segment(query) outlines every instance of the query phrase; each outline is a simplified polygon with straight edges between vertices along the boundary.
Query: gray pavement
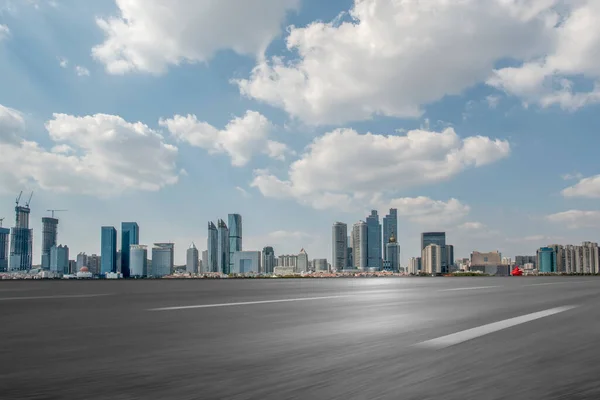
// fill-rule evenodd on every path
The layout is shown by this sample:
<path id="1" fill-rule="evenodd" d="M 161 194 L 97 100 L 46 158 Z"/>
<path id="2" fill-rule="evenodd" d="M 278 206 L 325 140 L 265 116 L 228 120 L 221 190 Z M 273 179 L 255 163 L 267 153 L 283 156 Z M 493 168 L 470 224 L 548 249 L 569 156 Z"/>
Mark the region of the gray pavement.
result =
<path id="1" fill-rule="evenodd" d="M 600 399 L 600 347 L 597 343 L 600 326 L 600 278 L 586 277 L 512 278 L 406 278 L 243 280 L 81 281 L 0 281 L 0 399 L 8 399 L 460 399 Z M 427 342 L 448 335 L 456 342 L 447 347 L 426 347 Z"/>

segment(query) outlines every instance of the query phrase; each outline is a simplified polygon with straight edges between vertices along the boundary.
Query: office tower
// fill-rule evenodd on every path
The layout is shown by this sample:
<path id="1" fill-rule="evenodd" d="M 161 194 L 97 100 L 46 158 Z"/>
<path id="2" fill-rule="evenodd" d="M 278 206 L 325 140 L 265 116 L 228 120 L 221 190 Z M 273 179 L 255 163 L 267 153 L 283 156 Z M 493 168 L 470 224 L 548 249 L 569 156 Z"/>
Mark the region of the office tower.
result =
<path id="1" fill-rule="evenodd" d="M 556 244 L 553 244 L 553 245 L 546 246 L 549 247 L 553 249 L 556 255 L 556 272 L 560 273 L 565 271 L 565 255 L 564 246 Z"/>
<path id="2" fill-rule="evenodd" d="M 261 272 L 267 274 L 272 274 L 274 270 L 275 264 L 275 255 L 273 247 L 268 246 L 263 248 L 262 255 L 262 261 Z"/>
<path id="3" fill-rule="evenodd" d="M 422 270 L 428 274 L 442 274 L 442 246 L 432 243 L 427 245 L 422 251 Z"/>
<path id="4" fill-rule="evenodd" d="M 538 271 L 541 273 L 551 273 L 556 272 L 556 253 L 554 249 L 550 247 L 542 247 L 537 251 L 538 267 Z"/>
<path id="5" fill-rule="evenodd" d="M 332 268 L 335 270 L 340 271 L 347 268 L 348 259 L 347 226 L 345 223 L 339 222 L 334 222 L 332 229 Z"/>
<path id="6" fill-rule="evenodd" d="M 61 245 L 57 246 L 55 245 L 51 247 L 50 254 L 50 270 L 56 273 L 61 274 L 70 274 L 69 255 L 69 247 Z"/>
<path id="7" fill-rule="evenodd" d="M 31 270 L 32 266 L 33 229 L 29 229 L 29 217 L 30 213 L 29 202 L 24 206 L 19 206 L 18 203 L 20 195 L 15 208 L 15 225 L 11 230 L 10 255 L 10 270 L 15 271 Z"/>
<path id="8" fill-rule="evenodd" d="M 203 252 L 202 250 L 202 260 L 200 265 L 202 273 L 211 272 L 209 268 L 208 255 L 208 250 L 204 250 Z"/>
<path id="9" fill-rule="evenodd" d="M 367 224 L 363 221 L 359 221 L 353 225 L 353 230 L 352 234 L 353 242 L 353 250 L 354 268 L 361 270 L 365 270 L 367 268 L 368 252 L 367 241 L 368 235 L 368 231 Z"/>
<path id="10" fill-rule="evenodd" d="M 295 272 L 307 272 L 308 270 L 308 256 L 303 247 L 297 257 L 297 262 L 295 270 Z"/>
<path id="11" fill-rule="evenodd" d="M 130 245 L 130 277 L 135 278 L 142 278 L 148 276 L 148 266 L 147 262 L 148 258 L 147 246 L 143 245 Z"/>
<path id="12" fill-rule="evenodd" d="M 108 273 L 112 273 L 117 272 L 117 230 L 111 226 L 103 226 L 101 229 L 101 263 L 100 274 L 104 275 Z"/>
<path id="13" fill-rule="evenodd" d="M 420 272 L 421 268 L 421 257 L 413 257 L 409 259 L 408 272 L 410 274 L 417 274 Z"/>
<path id="14" fill-rule="evenodd" d="M 197 274 L 199 271 L 199 253 L 194 243 L 188 248 L 186 255 L 186 273 Z"/>
<path id="15" fill-rule="evenodd" d="M 452 245 L 447 244 L 446 246 L 445 259 L 448 271 L 451 267 L 455 266 L 454 265 L 454 246 Z"/>
<path id="16" fill-rule="evenodd" d="M 77 266 L 76 260 L 68 260 L 68 270 L 70 274 L 75 275 L 78 273 Z"/>
<path id="17" fill-rule="evenodd" d="M 234 252 L 238 251 L 242 251 L 242 218 L 240 214 L 228 214 L 229 243 L 229 260 L 230 262 L 229 269 L 231 269 L 232 263 L 232 257 Z"/>
<path id="18" fill-rule="evenodd" d="M 10 229 L 0 227 L 0 272 L 8 272 L 9 248 L 9 243 Z"/>
<path id="19" fill-rule="evenodd" d="M 214 273 L 219 272 L 218 259 L 219 244 L 218 243 L 218 232 L 217 228 L 213 222 L 209 222 L 208 227 L 207 245 L 208 257 L 208 263 L 207 272 L 212 272 Z"/>
<path id="20" fill-rule="evenodd" d="M 117 271 L 115 272 L 121 273 L 121 266 L 122 254 L 121 250 L 119 250 L 117 251 L 116 260 L 116 265 Z"/>
<path id="21" fill-rule="evenodd" d="M 441 258 L 442 272 L 446 273 L 448 269 L 446 258 L 446 236 L 445 232 L 425 232 L 421 234 L 421 248 L 422 250 L 430 244 L 435 244 L 441 247 Z"/>
<path id="22" fill-rule="evenodd" d="M 89 272 L 96 276 L 101 274 L 101 257 L 95 254 L 93 254 L 87 257 L 87 265 Z"/>
<path id="23" fill-rule="evenodd" d="M 152 272 L 153 276 L 157 277 L 161 277 L 173 274 L 174 262 L 174 243 L 155 243 L 152 249 Z"/>
<path id="24" fill-rule="evenodd" d="M 372 210 L 370 215 L 366 218 L 367 230 L 367 268 L 375 270 L 382 270 L 382 230 L 378 215 L 376 210 Z"/>
<path id="25" fill-rule="evenodd" d="M 383 252 L 383 259 L 388 260 L 387 254 L 387 250 L 385 245 L 390 242 L 390 238 L 393 234 L 397 240 L 398 226 L 397 213 L 397 209 L 391 208 L 388 213 L 383 219 L 383 241 L 384 245 Z"/>
<path id="26" fill-rule="evenodd" d="M 534 264 L 535 267 L 537 264 L 537 257 L 535 256 L 516 256 L 515 259 L 515 265 L 520 266 L 522 266 L 526 264 Z"/>
<path id="27" fill-rule="evenodd" d="M 387 264 L 389 265 L 388 269 L 394 272 L 399 272 L 400 264 L 400 247 L 396 240 L 394 233 L 392 232 L 386 244 Z"/>
<path id="28" fill-rule="evenodd" d="M 42 244 L 41 265 L 42 269 L 46 270 L 50 270 L 50 248 L 57 244 L 57 231 L 59 220 L 56 218 L 46 217 L 42 217 Z"/>
<path id="29" fill-rule="evenodd" d="M 283 267 L 293 267 L 295 271 L 297 270 L 298 260 L 298 255 L 281 255 L 277 258 L 276 265 L 276 266 Z"/>
<path id="30" fill-rule="evenodd" d="M 226 224 L 223 220 L 218 220 L 217 227 L 218 238 L 217 243 L 217 256 L 218 272 L 225 274 L 229 274 L 230 261 L 229 244 L 229 230 Z"/>
<path id="31" fill-rule="evenodd" d="M 84 251 L 83 253 L 79 253 L 76 258 L 76 266 L 78 272 L 82 267 L 88 267 L 88 257 Z"/>
<path id="32" fill-rule="evenodd" d="M 346 268 L 349 269 L 354 269 L 353 252 L 353 251 L 352 247 L 347 247 L 347 259 Z"/>
<path id="33" fill-rule="evenodd" d="M 230 273 L 239 274 L 246 274 L 251 273 L 258 274 L 260 271 L 261 251 L 237 251 L 233 253 L 232 258 Z"/>
<path id="34" fill-rule="evenodd" d="M 139 225 L 135 222 L 122 222 L 121 245 L 121 272 L 124 278 L 128 278 L 130 275 L 130 245 L 139 245 Z"/>
<path id="35" fill-rule="evenodd" d="M 313 262 L 313 268 L 315 272 L 328 272 L 328 264 L 327 259 L 314 259 Z"/>

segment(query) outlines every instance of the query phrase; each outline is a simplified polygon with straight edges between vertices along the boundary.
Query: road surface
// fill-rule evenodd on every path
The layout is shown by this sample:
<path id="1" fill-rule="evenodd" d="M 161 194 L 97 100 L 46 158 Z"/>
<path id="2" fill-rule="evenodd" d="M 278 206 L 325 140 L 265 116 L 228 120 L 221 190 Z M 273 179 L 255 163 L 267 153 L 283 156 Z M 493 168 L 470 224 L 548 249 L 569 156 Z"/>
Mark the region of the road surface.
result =
<path id="1" fill-rule="evenodd" d="M 590 277 L 510 278 L 400 278 L 342 279 L 218 280 L 94 281 L 0 281 L 0 398 L 5 399 L 275 399 L 462 399 L 600 399 L 600 347 L 597 342 L 600 332 L 600 278 Z"/>

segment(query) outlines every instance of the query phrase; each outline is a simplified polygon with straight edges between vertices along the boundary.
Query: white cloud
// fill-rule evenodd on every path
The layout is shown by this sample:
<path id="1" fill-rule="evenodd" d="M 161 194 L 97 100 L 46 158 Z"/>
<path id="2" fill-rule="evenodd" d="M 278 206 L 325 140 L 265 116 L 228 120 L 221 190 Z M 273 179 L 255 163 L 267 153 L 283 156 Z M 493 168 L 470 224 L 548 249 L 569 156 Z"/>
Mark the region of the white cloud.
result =
<path id="1" fill-rule="evenodd" d="M 249 79 L 235 80 L 243 94 L 281 108 L 310 124 L 336 124 L 348 121 L 368 119 L 375 115 L 402 117 L 416 117 L 422 115 L 422 106 L 440 99 L 446 95 L 459 94 L 465 89 L 488 79 L 498 61 L 507 58 L 526 60 L 545 54 L 549 49 L 558 17 L 552 7 L 556 0 L 539 0 L 532 2 L 517 0 L 463 0 L 459 1 L 437 0 L 406 0 L 402 1 L 380 0 L 356 0 L 349 14 L 352 20 L 340 23 L 339 18 L 330 23 L 314 22 L 305 27 L 290 27 L 286 46 L 298 57 L 287 60 L 282 57 L 259 61 Z"/>
<path id="2" fill-rule="evenodd" d="M 446 202 L 438 200 L 434 200 L 428 197 L 421 196 L 414 198 L 399 198 L 393 199 L 387 203 L 385 207 L 379 207 L 385 209 L 396 208 L 399 216 L 421 225 L 428 226 L 433 226 L 437 228 L 441 228 L 449 226 L 465 217 L 470 212 L 470 207 L 453 198 Z"/>
<path id="3" fill-rule="evenodd" d="M 595 198 L 600 198 L 600 175 L 590 177 L 581 179 L 578 183 L 563 190 L 561 194 L 565 197 L 572 197 Z"/>
<path id="4" fill-rule="evenodd" d="M 569 9 L 562 22 L 552 29 L 552 35 L 549 40 L 550 49 L 535 59 L 529 60 L 519 67 L 504 68 L 496 71 L 487 83 L 511 94 L 521 97 L 526 104 L 536 103 L 544 107 L 557 105 L 566 110 L 575 110 L 589 104 L 600 102 L 600 26 L 597 22 L 600 18 L 600 3 L 596 0 L 578 0 L 567 3 Z M 594 88 L 589 91 L 575 91 L 571 78 L 577 76 L 597 80 Z"/>
<path id="5" fill-rule="evenodd" d="M 243 196 L 241 197 L 247 198 L 251 197 L 249 193 L 243 188 L 238 186 L 235 187 L 235 189 Z"/>
<path id="6" fill-rule="evenodd" d="M 25 121 L 21 113 L 17 110 L 0 105 L 0 145 L 5 144 L 18 144 L 22 139 L 25 127 Z"/>
<path id="7" fill-rule="evenodd" d="M 467 168 L 482 166 L 509 156 L 510 146 L 508 142 L 479 136 L 460 138 L 451 127 L 440 132 L 413 130 L 404 135 L 378 135 L 369 133 L 362 136 L 352 129 L 341 129 L 335 130 L 313 140 L 303 155 L 290 166 L 287 179 L 283 180 L 271 174 L 266 170 L 256 170 L 252 186 L 258 188 L 265 197 L 292 198 L 319 209 L 333 207 L 351 210 L 358 204 L 371 204 L 383 197 L 377 192 L 390 193 L 413 186 L 425 185 L 449 179 Z M 368 193 L 377 194 L 369 198 Z"/>
<path id="8" fill-rule="evenodd" d="M 500 101 L 500 96 L 494 95 L 490 95 L 486 97 L 486 101 L 490 109 L 496 109 Z"/>
<path id="9" fill-rule="evenodd" d="M 580 172 L 577 172 L 573 173 L 566 173 L 561 175 L 561 178 L 564 180 L 580 180 L 583 178 L 583 174 L 579 173 Z"/>
<path id="10" fill-rule="evenodd" d="M 90 75 L 90 71 L 86 68 L 78 65 L 75 67 L 76 74 L 79 76 L 88 76 Z"/>
<path id="11" fill-rule="evenodd" d="M 0 41 L 10 36 L 10 30 L 7 25 L 0 24 Z"/>
<path id="12" fill-rule="evenodd" d="M 57 144 L 49 152 L 35 142 L 23 140 L 16 142 L 0 141 L 0 187 L 11 192 L 24 187 L 36 186 L 42 189 L 65 193 L 78 193 L 105 197 L 117 195 L 125 191 L 136 190 L 154 191 L 178 181 L 175 162 L 178 148 L 164 143 L 163 137 L 140 122 L 130 123 L 117 116 L 102 114 L 80 117 L 62 114 L 55 114 L 45 125 L 51 140 Z M 6 124 L 0 124 L 0 137 L 6 138 Z"/>
<path id="13" fill-rule="evenodd" d="M 63 68 L 67 68 L 69 63 L 68 59 L 61 57 L 58 58 L 58 59 L 60 67 Z"/>
<path id="14" fill-rule="evenodd" d="M 562 212 L 546 216 L 546 219 L 551 222 L 563 225 L 570 229 L 589 228 L 594 228 L 600 226 L 600 211 L 569 210 L 569 211 Z"/>
<path id="15" fill-rule="evenodd" d="M 157 74 L 164 73 L 169 65 L 178 65 L 184 63 L 207 62 L 219 50 L 231 49 L 237 53 L 260 56 L 275 37 L 280 33 L 282 24 L 288 11 L 295 10 L 299 5 L 299 0 L 254 0 L 250 1 L 228 0 L 204 0 L 200 1 L 180 0 L 116 0 L 116 4 L 119 9 L 119 15 L 106 19 L 98 18 L 97 23 L 106 36 L 105 42 L 92 49 L 93 57 L 105 64 L 107 72 L 114 74 L 122 74 L 135 71 Z"/>
<path id="16" fill-rule="evenodd" d="M 260 113 L 253 111 L 247 111 L 243 117 L 236 117 L 227 124 L 222 131 L 205 122 L 199 121 L 195 115 L 189 115 L 185 116 L 177 115 L 170 119 L 160 119 L 159 124 L 167 129 L 177 140 L 185 142 L 193 146 L 203 148 L 212 154 L 219 153 L 227 153 L 231 158 L 232 165 L 240 167 L 246 165 L 254 154 L 262 152 L 275 159 L 283 159 L 289 151 L 287 145 L 267 139 L 274 127 L 269 120 Z"/>

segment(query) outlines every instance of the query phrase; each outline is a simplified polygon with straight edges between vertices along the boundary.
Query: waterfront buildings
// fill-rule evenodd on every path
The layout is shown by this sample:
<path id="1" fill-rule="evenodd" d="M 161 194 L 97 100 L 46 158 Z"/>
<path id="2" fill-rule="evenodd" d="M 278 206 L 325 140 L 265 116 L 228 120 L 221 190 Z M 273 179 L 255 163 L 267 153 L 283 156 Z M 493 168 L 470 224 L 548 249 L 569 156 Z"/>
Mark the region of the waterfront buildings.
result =
<path id="1" fill-rule="evenodd" d="M 8 272 L 9 252 L 9 243 L 10 229 L 6 228 L 0 227 L 0 272 Z"/>
<path id="2" fill-rule="evenodd" d="M 386 268 L 384 269 L 395 272 L 399 272 L 400 268 L 400 247 L 396 240 L 394 233 L 392 232 L 388 239 L 388 242 L 385 247 L 386 249 L 387 258 L 385 262 Z"/>
<path id="3" fill-rule="evenodd" d="M 309 265 L 308 256 L 304 248 L 303 247 L 297 257 L 296 273 L 297 272 L 308 272 L 309 268 L 308 269 Z"/>
<path id="4" fill-rule="evenodd" d="M 147 246 L 143 245 L 131 245 L 129 255 L 130 253 L 130 277 L 135 278 L 142 278 L 148 276 L 148 257 Z"/>
<path id="5" fill-rule="evenodd" d="M 29 228 L 29 219 L 30 213 L 29 202 L 24 206 L 19 206 L 17 200 L 17 205 L 15 208 L 15 225 L 11 230 L 9 270 L 14 271 L 29 271 L 32 267 L 33 234 L 33 230 Z"/>
<path id="6" fill-rule="evenodd" d="M 234 252 L 242 251 L 242 216 L 239 214 L 228 214 L 229 243 L 229 265 L 228 269 L 232 269 L 231 268 L 233 264 L 232 258 Z"/>
<path id="7" fill-rule="evenodd" d="M 230 263 L 229 240 L 229 230 L 226 224 L 223 220 L 218 220 L 217 227 L 217 264 L 218 272 L 225 274 L 229 274 Z"/>
<path id="8" fill-rule="evenodd" d="M 363 221 L 359 221 L 353 225 L 352 238 L 353 257 L 354 265 L 354 269 L 364 270 L 367 268 L 368 254 L 368 249 L 367 245 L 368 233 L 367 224 Z"/>
<path id="9" fill-rule="evenodd" d="M 381 225 L 379 221 L 379 217 L 376 210 L 372 210 L 370 215 L 366 218 L 367 232 L 367 269 L 378 271 L 382 269 L 382 236 Z"/>
<path id="10" fill-rule="evenodd" d="M 50 270 L 50 251 L 51 247 L 57 245 L 57 234 L 59 221 L 57 218 L 49 217 L 42 217 L 42 237 L 41 260 L 41 268 L 45 270 Z"/>
<path id="11" fill-rule="evenodd" d="M 314 259 L 312 263 L 312 267 L 315 272 L 327 272 L 329 271 L 327 259 Z"/>
<path id="12" fill-rule="evenodd" d="M 387 249 L 386 244 L 390 242 L 390 239 L 393 234 L 397 238 L 398 231 L 398 227 L 397 210 L 393 208 L 389 210 L 389 213 L 383 219 L 383 241 L 384 245 L 383 252 L 383 260 L 389 260 L 387 254 Z"/>
<path id="13" fill-rule="evenodd" d="M 124 278 L 128 278 L 130 275 L 130 245 L 139 245 L 139 225 L 135 222 L 123 222 L 121 229 L 121 272 Z"/>
<path id="14" fill-rule="evenodd" d="M 68 246 L 59 245 L 59 246 L 53 245 L 50 250 L 50 270 L 55 273 L 60 274 L 70 274 L 69 254 L 69 250 Z M 75 264 L 75 270 L 76 268 L 76 262 Z"/>
<path id="15" fill-rule="evenodd" d="M 174 262 L 174 243 L 154 243 L 154 247 L 152 249 L 152 276 L 157 277 L 161 277 L 173 274 Z"/>
<path id="16" fill-rule="evenodd" d="M 438 245 L 439 244 L 429 243 L 422 251 L 422 271 L 428 274 L 442 274 L 442 246 Z"/>
<path id="17" fill-rule="evenodd" d="M 260 271 L 261 251 L 237 251 L 232 254 L 232 260 L 230 273 L 239 274 L 246 274 L 251 273 L 258 274 Z"/>
<path id="18" fill-rule="evenodd" d="M 347 268 L 348 264 L 348 245 L 347 224 L 340 222 L 334 222 L 332 229 L 332 268 L 337 271 L 340 271 Z"/>
<path id="19" fill-rule="evenodd" d="M 117 273 L 117 230 L 111 226 L 103 226 L 101 229 L 101 261 L 100 274 L 104 275 L 108 273 Z"/>
<path id="20" fill-rule="evenodd" d="M 276 263 L 275 255 L 273 247 L 268 246 L 263 248 L 262 255 L 262 259 L 261 272 L 268 274 L 273 274 Z"/>
<path id="21" fill-rule="evenodd" d="M 197 274 L 199 271 L 199 253 L 194 243 L 187 249 L 186 256 L 186 273 Z"/>
<path id="22" fill-rule="evenodd" d="M 207 253 L 208 263 L 205 272 L 212 272 L 214 273 L 219 272 L 218 263 L 218 252 L 219 248 L 218 241 L 218 232 L 217 228 L 213 222 L 209 222 L 208 225 L 207 248 Z"/>

